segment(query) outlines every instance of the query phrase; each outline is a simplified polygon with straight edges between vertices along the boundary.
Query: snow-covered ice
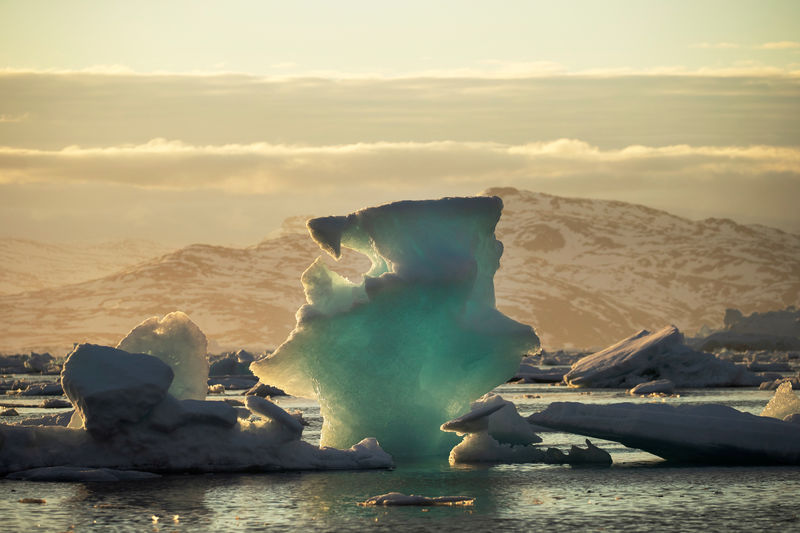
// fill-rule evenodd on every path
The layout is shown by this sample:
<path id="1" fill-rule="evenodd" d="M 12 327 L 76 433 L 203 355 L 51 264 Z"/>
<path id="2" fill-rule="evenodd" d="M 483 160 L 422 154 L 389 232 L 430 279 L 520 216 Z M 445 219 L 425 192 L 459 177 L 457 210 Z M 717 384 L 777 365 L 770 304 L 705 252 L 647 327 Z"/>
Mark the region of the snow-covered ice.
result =
<path id="1" fill-rule="evenodd" d="M 586 404 L 574 402 L 555 402 L 542 411 L 527 418 L 533 423 L 563 431 L 619 442 L 629 447 L 640 449 L 669 460 L 710 464 L 800 464 L 800 425 L 742 412 L 727 406 L 712 404 L 687 404 L 677 405 L 650 403 Z"/>
<path id="2" fill-rule="evenodd" d="M 308 303 L 297 311 L 297 325 L 287 340 L 271 355 L 252 364 L 251 368 L 261 381 L 278 387 L 293 395 L 317 398 L 324 421 L 321 440 L 324 445 L 347 446 L 365 437 L 375 437 L 394 456 L 429 455 L 443 452 L 454 444 L 452 436 L 439 431 L 440 424 L 465 411 L 470 401 L 514 376 L 522 356 L 539 346 L 533 329 L 510 319 L 495 309 L 493 280 L 503 248 L 493 233 L 503 207 L 497 196 L 399 202 L 362 210 L 350 215 L 312 219 L 307 223 L 313 239 L 326 251 L 338 259 L 344 246 L 369 257 L 372 267 L 357 283 L 341 277 L 318 259 L 301 276 Z"/>
<path id="3" fill-rule="evenodd" d="M 605 349 L 585 357 L 576 362 L 564 377 L 564 381 L 572 387 L 629 388 L 654 380 L 668 379 L 677 387 L 743 386 L 758 386 L 762 380 L 752 372 L 729 361 L 723 361 L 710 354 L 696 351 L 685 344 L 683 336 L 675 326 L 668 326 L 654 333 L 643 330 Z"/>
<path id="4" fill-rule="evenodd" d="M 97 345 L 83 344 L 75 348 L 65 363 L 62 372 L 62 385 L 66 395 L 75 407 L 85 429 L 98 438 L 110 437 L 118 431 L 121 425 L 138 422 L 153 410 L 155 406 L 164 400 L 173 378 L 173 372 L 168 366 L 155 357 Z"/>
<path id="5" fill-rule="evenodd" d="M 529 422 L 519 415 L 514 404 L 491 392 L 472 404 L 472 411 L 462 416 L 447 422 L 441 426 L 441 430 L 458 433 L 464 439 L 450 451 L 449 464 L 500 463 L 529 463 L 536 462 L 556 464 L 612 464 L 610 455 L 594 446 L 587 440 L 587 449 L 581 449 L 575 446 L 566 454 L 555 448 L 544 449 L 531 445 L 542 441 L 540 437 L 534 433 Z"/>
<path id="6" fill-rule="evenodd" d="M 162 472 L 386 468 L 392 466 L 392 458 L 382 450 L 375 439 L 365 439 L 346 450 L 314 446 L 301 440 L 297 428 L 302 422 L 273 404 L 269 405 L 269 419 L 239 420 L 237 409 L 225 402 L 178 399 L 168 392 L 173 376 L 171 368 L 158 358 L 144 354 L 132 354 L 115 348 L 85 344 L 77 347 L 65 362 L 61 381 L 75 408 L 68 426 L 47 424 L 62 424 L 64 416 L 38 420 L 41 425 L 0 425 L 0 474 L 46 467 L 79 467 L 83 469 L 137 470 Z M 256 397 L 249 397 L 255 415 L 263 415 L 266 410 L 253 402 L 268 402 Z"/>
<path id="7" fill-rule="evenodd" d="M 175 376 L 168 392 L 178 400 L 188 399 L 201 400 L 205 399 L 207 392 L 209 369 L 207 357 L 207 339 L 198 326 L 183 312 L 177 311 L 168 314 L 161 319 L 154 317 L 148 318 L 129 332 L 127 336 L 120 341 L 117 348 L 131 353 L 142 353 L 154 356 L 166 363 L 172 370 Z"/>

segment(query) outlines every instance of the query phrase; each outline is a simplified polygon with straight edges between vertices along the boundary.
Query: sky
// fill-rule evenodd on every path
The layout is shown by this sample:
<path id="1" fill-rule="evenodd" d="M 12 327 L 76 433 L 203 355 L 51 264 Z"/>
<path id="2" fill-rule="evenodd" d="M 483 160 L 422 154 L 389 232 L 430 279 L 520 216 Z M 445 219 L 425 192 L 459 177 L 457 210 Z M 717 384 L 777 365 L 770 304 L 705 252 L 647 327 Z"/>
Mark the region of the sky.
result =
<path id="1" fill-rule="evenodd" d="M 456 2 L 84 1 L 0 0 L 0 236 L 60 242 L 148 239 L 177 246 L 193 242 L 246 245 L 261 241 L 288 216 L 339 214 L 386 201 L 474 194 L 492 186 L 509 186 L 561 195 L 611 199 L 640 203 L 694 219 L 724 217 L 800 233 L 800 3 L 794 1 L 670 1 Z"/>

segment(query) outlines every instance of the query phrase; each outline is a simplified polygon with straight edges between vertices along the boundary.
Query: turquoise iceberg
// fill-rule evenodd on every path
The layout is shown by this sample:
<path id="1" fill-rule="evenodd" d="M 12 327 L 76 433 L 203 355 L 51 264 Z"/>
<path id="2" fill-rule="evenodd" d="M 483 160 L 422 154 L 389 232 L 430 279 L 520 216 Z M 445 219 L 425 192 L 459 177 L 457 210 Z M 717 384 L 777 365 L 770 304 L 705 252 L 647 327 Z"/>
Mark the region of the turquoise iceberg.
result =
<path id="1" fill-rule="evenodd" d="M 366 437 L 376 437 L 384 449 L 398 458 L 448 453 L 458 439 L 439 430 L 441 424 L 469 410 L 469 403 L 516 374 L 522 355 L 538 347 L 538 339 L 532 328 L 512 320 L 496 310 L 493 280 L 504 247 L 493 235 L 503 207 L 499 197 L 473 197 L 420 201 L 403 201 L 362 210 L 349 215 L 310 219 L 308 229 L 320 247 L 338 259 L 344 246 L 368 256 L 373 266 L 357 283 L 338 275 L 318 259 L 301 275 L 307 301 L 297 312 L 297 324 L 287 340 L 268 357 L 252 363 L 251 369 L 262 381 L 281 388 L 290 394 L 318 399 L 323 418 L 321 444 L 341 448 L 354 444 Z"/>

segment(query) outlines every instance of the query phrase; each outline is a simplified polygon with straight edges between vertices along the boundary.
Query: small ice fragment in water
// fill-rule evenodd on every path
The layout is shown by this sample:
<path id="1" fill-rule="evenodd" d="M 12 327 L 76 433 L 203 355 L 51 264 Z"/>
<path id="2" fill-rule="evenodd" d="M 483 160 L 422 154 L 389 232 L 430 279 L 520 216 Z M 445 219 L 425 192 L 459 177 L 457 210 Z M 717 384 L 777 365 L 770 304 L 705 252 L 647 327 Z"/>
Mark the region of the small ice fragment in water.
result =
<path id="1" fill-rule="evenodd" d="M 304 427 L 301 421 L 277 405 L 270 401 L 256 396 L 246 396 L 245 401 L 246 407 L 254 414 L 262 416 L 274 421 L 291 435 L 299 439 L 303 431 Z"/>
<path id="2" fill-rule="evenodd" d="M 638 384 L 627 391 L 628 394 L 633 395 L 645 395 L 657 393 L 670 394 L 674 392 L 675 387 L 673 382 L 667 379 L 661 379 Z"/>
<path id="3" fill-rule="evenodd" d="M 359 502 L 359 506 L 375 506 L 379 505 L 388 506 L 473 506 L 476 498 L 461 496 L 449 496 L 429 497 L 417 495 L 407 495 L 397 492 L 391 492 L 386 494 L 371 497 L 363 502 Z"/>
<path id="4" fill-rule="evenodd" d="M 794 392 L 790 382 L 783 382 L 776 390 L 774 395 L 760 414 L 764 416 L 781 419 L 784 419 L 792 415 L 800 413 L 800 400 Z"/>
<path id="5" fill-rule="evenodd" d="M 489 416 L 502 408 L 502 404 L 498 405 L 488 405 L 477 408 L 462 416 L 444 423 L 440 428 L 442 431 L 453 432 L 460 434 L 476 433 L 482 431 L 488 431 L 489 421 Z"/>

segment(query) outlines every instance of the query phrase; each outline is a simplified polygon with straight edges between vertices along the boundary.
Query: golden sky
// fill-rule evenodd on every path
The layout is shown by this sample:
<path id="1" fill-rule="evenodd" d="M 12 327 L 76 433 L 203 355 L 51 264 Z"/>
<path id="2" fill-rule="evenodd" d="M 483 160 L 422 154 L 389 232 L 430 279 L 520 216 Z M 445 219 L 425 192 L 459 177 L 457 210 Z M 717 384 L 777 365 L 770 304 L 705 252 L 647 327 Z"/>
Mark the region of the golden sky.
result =
<path id="1" fill-rule="evenodd" d="M 0 236 L 56 241 L 90 241 L 143 237 L 175 245 L 193 242 L 250 244 L 259 241 L 289 215 L 339 213 L 390 200 L 471 194 L 499 184 L 557 194 L 634 201 L 692 218 L 721 217 L 800 231 L 800 2 L 577 1 L 557 2 L 219 2 L 5 1 L 0 9 Z"/>

